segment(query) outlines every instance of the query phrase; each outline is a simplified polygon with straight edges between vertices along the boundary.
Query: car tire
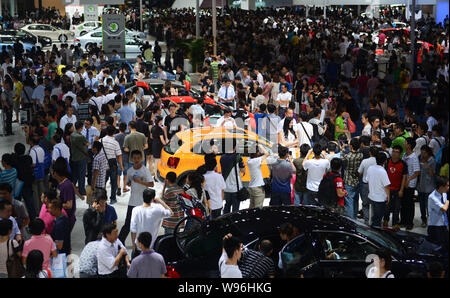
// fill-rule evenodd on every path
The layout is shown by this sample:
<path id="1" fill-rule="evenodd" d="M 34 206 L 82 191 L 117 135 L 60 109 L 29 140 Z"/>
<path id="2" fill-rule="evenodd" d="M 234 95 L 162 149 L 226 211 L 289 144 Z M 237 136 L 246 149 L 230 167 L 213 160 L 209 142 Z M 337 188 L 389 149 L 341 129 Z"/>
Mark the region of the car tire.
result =
<path id="1" fill-rule="evenodd" d="M 68 39 L 68 37 L 64 34 L 63 34 L 58 37 L 60 38 L 58 38 L 61 43 L 63 43 L 67 41 Z"/>
<path id="2" fill-rule="evenodd" d="M 91 51 L 90 50 L 93 45 L 92 43 L 87 43 L 85 46 L 85 50 L 87 51 Z"/>

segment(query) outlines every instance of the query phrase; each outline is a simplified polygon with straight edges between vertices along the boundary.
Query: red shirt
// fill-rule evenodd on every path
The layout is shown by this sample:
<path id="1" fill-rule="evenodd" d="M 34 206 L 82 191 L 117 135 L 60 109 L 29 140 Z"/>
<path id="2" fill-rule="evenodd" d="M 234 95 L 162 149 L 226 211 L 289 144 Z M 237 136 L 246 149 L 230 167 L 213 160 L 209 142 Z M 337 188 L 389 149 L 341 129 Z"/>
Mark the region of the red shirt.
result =
<path id="1" fill-rule="evenodd" d="M 337 189 L 344 189 L 344 185 L 343 180 L 341 177 L 336 177 L 334 180 L 336 190 Z M 338 205 L 343 207 L 344 205 L 344 197 L 338 197 Z"/>
<path id="2" fill-rule="evenodd" d="M 389 159 L 386 165 L 386 169 L 388 176 L 389 179 L 391 183 L 390 186 L 390 190 L 395 191 L 396 191 L 400 190 L 403 177 L 403 175 L 407 175 L 407 168 L 406 163 L 402 160 L 396 163 L 393 163 L 391 159 Z"/>

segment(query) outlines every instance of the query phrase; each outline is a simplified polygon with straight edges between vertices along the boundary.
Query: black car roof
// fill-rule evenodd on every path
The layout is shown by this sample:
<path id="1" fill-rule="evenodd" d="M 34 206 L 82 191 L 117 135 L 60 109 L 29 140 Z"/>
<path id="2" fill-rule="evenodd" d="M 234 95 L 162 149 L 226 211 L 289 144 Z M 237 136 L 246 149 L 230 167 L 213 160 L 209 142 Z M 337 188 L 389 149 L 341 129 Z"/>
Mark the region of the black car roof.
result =
<path id="1" fill-rule="evenodd" d="M 268 229 L 274 230 L 280 225 L 285 222 L 289 222 L 298 228 L 300 232 L 316 230 L 326 230 L 356 232 L 355 223 L 345 217 L 333 213 L 321 207 L 313 206 L 270 206 L 258 208 L 240 210 L 237 212 L 227 214 L 209 222 L 208 225 L 217 229 L 237 230 L 236 232 L 245 234 L 253 232 L 258 233 L 261 229 L 268 233 Z"/>

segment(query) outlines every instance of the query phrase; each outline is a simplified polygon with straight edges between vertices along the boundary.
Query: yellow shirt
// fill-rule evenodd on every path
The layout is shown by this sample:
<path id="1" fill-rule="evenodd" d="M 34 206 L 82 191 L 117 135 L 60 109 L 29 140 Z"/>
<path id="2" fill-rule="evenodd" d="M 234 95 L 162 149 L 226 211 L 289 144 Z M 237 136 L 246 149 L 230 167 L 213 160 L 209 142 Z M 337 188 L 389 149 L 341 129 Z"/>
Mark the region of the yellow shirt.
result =
<path id="1" fill-rule="evenodd" d="M 20 96 L 23 88 L 23 84 L 19 81 L 15 82 L 17 83 L 14 83 L 15 94 L 14 101 L 19 101 L 20 103 L 21 99 Z"/>
<path id="2" fill-rule="evenodd" d="M 441 167 L 440 172 L 440 176 L 443 176 L 449 178 L 449 163 L 447 163 Z"/>
<path id="3" fill-rule="evenodd" d="M 59 65 L 57 70 L 57 74 L 61 76 L 62 74 L 62 69 L 66 67 L 65 65 Z"/>

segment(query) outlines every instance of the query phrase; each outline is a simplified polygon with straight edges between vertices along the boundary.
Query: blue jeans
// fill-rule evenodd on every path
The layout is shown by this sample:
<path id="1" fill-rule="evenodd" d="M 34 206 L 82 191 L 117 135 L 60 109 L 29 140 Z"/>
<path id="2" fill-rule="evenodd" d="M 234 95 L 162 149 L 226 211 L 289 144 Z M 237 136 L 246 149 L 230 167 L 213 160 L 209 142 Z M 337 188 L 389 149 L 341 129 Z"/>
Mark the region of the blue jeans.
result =
<path id="1" fill-rule="evenodd" d="M 304 203 L 304 201 L 307 195 L 307 192 L 298 192 L 294 191 L 294 205 L 296 206 L 303 205 Z"/>
<path id="2" fill-rule="evenodd" d="M 230 209 L 232 209 L 232 212 L 238 211 L 240 207 L 240 202 L 238 199 L 237 192 L 235 193 L 224 192 L 224 198 L 226 203 L 224 208 L 223 213 L 224 214 L 230 213 Z"/>
<path id="3" fill-rule="evenodd" d="M 313 192 L 315 191 L 308 190 L 304 195 L 303 201 L 303 205 L 310 205 L 317 206 L 318 204 L 316 199 L 318 194 L 318 192 Z"/>
<path id="4" fill-rule="evenodd" d="M 271 195 L 271 199 L 269 204 L 270 206 L 274 206 L 291 205 L 291 193 L 284 193 L 272 192 Z"/>
<path id="5" fill-rule="evenodd" d="M 359 195 L 359 186 L 355 187 L 350 186 L 346 185 L 344 189 L 348 192 L 348 196 L 345 197 L 345 206 L 346 212 L 348 217 L 355 219 L 356 218 L 358 213 Z"/>
<path id="6" fill-rule="evenodd" d="M 427 222 L 428 204 L 428 199 L 429 193 L 425 193 L 419 192 L 418 195 L 419 200 L 420 204 L 421 218 L 423 222 Z"/>
<path id="7" fill-rule="evenodd" d="M 372 214 L 371 226 L 374 227 L 381 227 L 381 222 L 385 213 L 386 206 L 386 202 L 376 202 L 371 200 L 372 210 L 373 211 Z"/>
<path id="8" fill-rule="evenodd" d="M 72 172 L 73 178 L 73 183 L 78 186 L 78 190 L 81 195 L 86 195 L 85 186 L 86 175 L 87 165 L 87 161 L 85 160 L 81 160 L 79 161 L 74 161 L 73 164 Z"/>

